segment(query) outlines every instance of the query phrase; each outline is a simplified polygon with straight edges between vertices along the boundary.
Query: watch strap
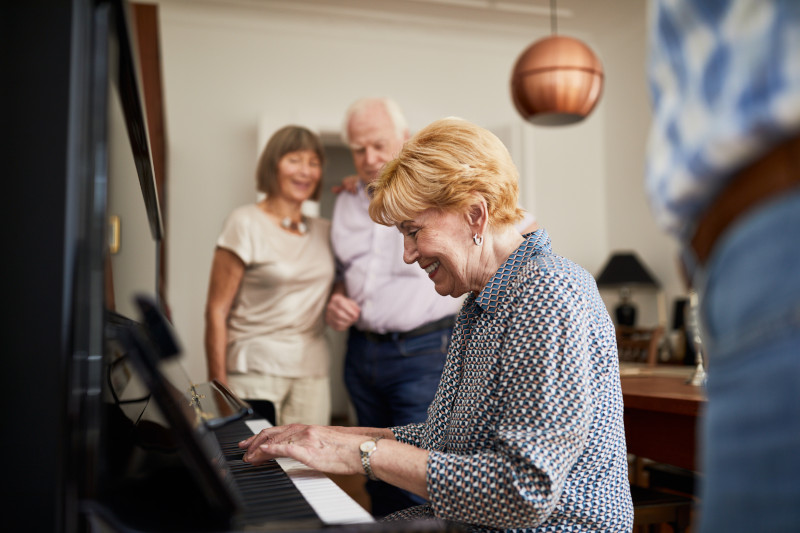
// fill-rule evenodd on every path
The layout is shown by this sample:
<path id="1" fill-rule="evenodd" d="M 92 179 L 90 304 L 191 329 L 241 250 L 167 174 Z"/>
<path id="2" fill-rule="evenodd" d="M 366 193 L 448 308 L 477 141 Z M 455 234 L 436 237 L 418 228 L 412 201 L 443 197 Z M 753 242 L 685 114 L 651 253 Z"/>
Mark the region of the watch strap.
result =
<path id="1" fill-rule="evenodd" d="M 370 452 L 361 452 L 361 463 L 366 475 L 369 479 L 374 481 L 378 481 L 378 478 L 374 474 L 371 467 L 370 460 L 371 456 L 377 448 L 373 448 Z M 372 440 L 376 443 L 384 437 L 380 436 L 378 437 L 373 437 Z"/>

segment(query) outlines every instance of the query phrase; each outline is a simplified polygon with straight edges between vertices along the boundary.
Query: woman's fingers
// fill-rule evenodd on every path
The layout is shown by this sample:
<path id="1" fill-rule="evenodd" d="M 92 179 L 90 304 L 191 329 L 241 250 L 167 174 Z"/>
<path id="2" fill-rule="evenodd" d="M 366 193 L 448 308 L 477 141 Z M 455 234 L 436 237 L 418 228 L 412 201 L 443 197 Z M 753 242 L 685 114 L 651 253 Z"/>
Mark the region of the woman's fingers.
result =
<path id="1" fill-rule="evenodd" d="M 285 456 L 273 448 L 268 447 L 278 444 L 294 443 L 297 435 L 304 431 L 307 426 L 296 424 L 286 426 L 282 426 L 267 428 L 255 435 L 238 443 L 240 448 L 247 448 L 243 458 L 244 462 L 259 463 L 276 457 Z M 268 454 L 260 448 L 267 445 Z"/>
<path id="2" fill-rule="evenodd" d="M 274 428 L 265 439 L 252 439 L 242 460 L 252 464 L 259 464 L 278 457 L 289 457 L 295 459 L 312 468 L 326 473 L 349 474 L 361 472 L 361 464 L 358 449 L 359 444 L 368 438 L 367 436 L 338 431 L 330 427 L 293 425 L 281 428 Z"/>

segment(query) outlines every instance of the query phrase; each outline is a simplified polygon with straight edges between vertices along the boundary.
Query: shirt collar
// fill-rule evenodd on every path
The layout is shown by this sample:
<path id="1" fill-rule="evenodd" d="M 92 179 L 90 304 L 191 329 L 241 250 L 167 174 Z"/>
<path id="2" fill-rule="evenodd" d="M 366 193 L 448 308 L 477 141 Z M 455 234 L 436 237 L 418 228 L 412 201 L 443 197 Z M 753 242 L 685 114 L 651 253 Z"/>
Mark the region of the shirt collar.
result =
<path id="1" fill-rule="evenodd" d="M 521 266 L 533 255 L 551 253 L 551 242 L 548 234 L 543 228 L 528 235 L 524 242 L 516 249 L 502 265 L 475 299 L 475 303 L 486 313 L 494 314 L 505 296 L 509 282 L 516 277 Z"/>
<path id="2" fill-rule="evenodd" d="M 362 197 L 369 199 L 369 195 L 367 194 L 366 185 L 366 184 L 362 181 L 359 175 L 359 177 L 356 184 L 356 194 Z"/>

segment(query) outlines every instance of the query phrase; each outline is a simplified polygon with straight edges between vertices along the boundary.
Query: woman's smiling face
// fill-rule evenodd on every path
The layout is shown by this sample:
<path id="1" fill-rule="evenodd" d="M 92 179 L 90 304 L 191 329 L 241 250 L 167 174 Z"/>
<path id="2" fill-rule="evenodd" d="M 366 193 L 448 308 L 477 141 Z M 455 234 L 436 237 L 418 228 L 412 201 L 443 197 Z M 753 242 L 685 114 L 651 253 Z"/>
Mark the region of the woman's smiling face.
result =
<path id="1" fill-rule="evenodd" d="M 472 236 L 466 215 L 459 212 L 443 211 L 430 208 L 424 211 L 412 219 L 398 224 L 398 228 L 404 236 L 404 261 L 409 264 L 418 263 L 426 272 L 435 285 L 435 289 L 439 294 L 458 297 L 476 288 L 476 269 L 479 257 L 478 250 L 472 240 Z"/>
<path id="2" fill-rule="evenodd" d="M 321 178 L 322 170 L 321 162 L 313 150 L 300 150 L 287 153 L 281 157 L 278 163 L 278 173 L 277 177 L 279 193 L 286 199 L 301 202 L 307 200 L 312 196 L 318 185 Z"/>

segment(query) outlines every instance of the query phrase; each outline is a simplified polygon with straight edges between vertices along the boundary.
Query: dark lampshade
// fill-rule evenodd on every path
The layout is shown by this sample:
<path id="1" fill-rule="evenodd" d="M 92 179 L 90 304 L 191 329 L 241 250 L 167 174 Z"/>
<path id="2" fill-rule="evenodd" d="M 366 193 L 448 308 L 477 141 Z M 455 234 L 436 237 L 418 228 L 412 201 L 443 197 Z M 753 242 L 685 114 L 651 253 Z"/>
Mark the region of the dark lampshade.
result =
<path id="1" fill-rule="evenodd" d="M 659 288 L 660 284 L 633 252 L 616 252 L 610 258 L 596 279 L 599 288 L 619 288 L 621 301 L 614 309 L 617 326 L 633 327 L 636 323 L 637 310 L 630 298 L 632 286 Z"/>
<path id="2" fill-rule="evenodd" d="M 598 287 L 642 286 L 647 286 L 655 288 L 660 288 L 660 283 L 649 271 L 633 252 L 617 252 L 614 253 L 596 278 Z"/>

